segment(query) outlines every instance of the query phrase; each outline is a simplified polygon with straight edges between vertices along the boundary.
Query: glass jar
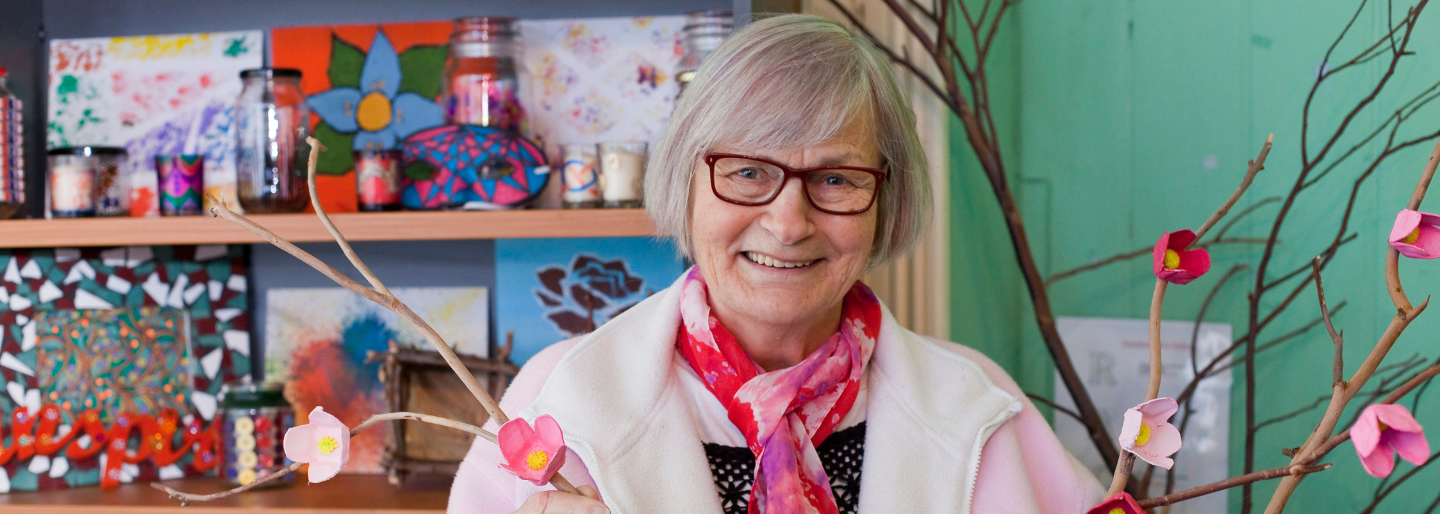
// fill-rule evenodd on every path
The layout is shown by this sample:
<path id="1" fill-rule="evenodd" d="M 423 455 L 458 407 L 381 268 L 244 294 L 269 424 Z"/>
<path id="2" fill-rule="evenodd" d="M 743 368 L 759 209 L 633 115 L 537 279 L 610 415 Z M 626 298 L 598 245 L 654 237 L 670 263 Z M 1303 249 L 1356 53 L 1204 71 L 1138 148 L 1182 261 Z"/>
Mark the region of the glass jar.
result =
<path id="1" fill-rule="evenodd" d="M 244 69 L 240 74 L 244 86 L 235 111 L 236 137 L 236 160 L 238 199 L 246 213 L 255 214 L 301 212 L 309 202 L 306 172 L 309 147 L 305 140 L 309 125 L 309 111 L 299 87 L 300 70 L 277 68 Z"/>
<path id="2" fill-rule="evenodd" d="M 63 147 L 53 149 L 48 152 L 49 167 L 46 191 L 46 208 L 47 218 L 66 218 L 93 217 L 97 214 L 102 184 L 108 187 L 117 181 L 118 171 L 125 156 L 125 150 L 121 148 L 99 147 Z M 125 212 L 128 216 L 128 186 Z"/>
<path id="3" fill-rule="evenodd" d="M 223 480 L 236 485 L 247 485 L 256 480 L 268 476 L 276 465 L 287 465 L 283 447 L 284 433 L 295 424 L 294 411 L 279 389 L 268 389 L 244 384 L 235 386 L 228 386 L 221 399 L 221 438 L 223 442 L 223 457 L 220 474 Z M 293 482 L 293 473 L 265 484 L 270 485 Z"/>
<path id="4" fill-rule="evenodd" d="M 733 15 L 731 11 L 701 11 L 688 13 L 682 36 L 684 53 L 677 69 L 676 79 L 680 86 L 682 93 L 685 87 L 693 78 L 706 57 L 718 47 L 733 29 Z"/>
<path id="5" fill-rule="evenodd" d="M 643 175 L 646 161 L 647 143 L 637 141 L 603 143 L 599 145 L 600 178 L 599 182 L 605 208 L 637 208 L 643 206 Z"/>
<path id="6" fill-rule="evenodd" d="M 520 134 L 524 124 L 524 111 L 518 99 L 518 83 L 515 64 L 518 53 L 516 21 L 512 18 L 498 17 L 468 17 L 455 19 L 442 87 L 441 101 L 444 106 L 447 124 L 464 124 L 494 127 Z"/>

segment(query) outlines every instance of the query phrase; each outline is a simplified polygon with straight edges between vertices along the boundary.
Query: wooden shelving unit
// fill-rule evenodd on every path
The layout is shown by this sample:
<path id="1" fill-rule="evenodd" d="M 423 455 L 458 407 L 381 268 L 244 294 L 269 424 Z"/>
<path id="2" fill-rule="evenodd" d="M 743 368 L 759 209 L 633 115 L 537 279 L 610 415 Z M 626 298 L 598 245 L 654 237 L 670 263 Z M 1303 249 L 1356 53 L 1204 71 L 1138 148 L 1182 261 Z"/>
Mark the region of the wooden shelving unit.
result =
<path id="1" fill-rule="evenodd" d="M 234 514 L 262 511 L 315 514 L 348 514 L 359 512 L 390 514 L 428 514 L 445 512 L 449 494 L 449 482 L 441 480 L 426 482 L 411 480 L 402 488 L 391 486 L 382 475 L 341 475 L 320 484 L 306 484 L 302 474 L 294 484 L 270 489 L 262 489 L 210 502 L 197 503 L 182 507 L 163 492 L 152 488 L 149 484 L 126 484 L 108 491 L 90 487 L 39 492 L 14 492 L 0 495 L 0 510 L 8 514 L 134 514 L 158 512 L 174 512 L 178 514 Z M 168 486 L 187 492 L 206 494 L 221 491 L 230 487 L 213 478 L 192 478 L 162 482 Z"/>
<path id="2" fill-rule="evenodd" d="M 455 212 L 451 211 L 335 214 L 330 217 L 349 241 L 402 241 L 476 239 L 653 236 L 655 228 L 642 209 L 578 209 L 574 210 L 530 210 L 475 212 Z M 160 218 L 99 218 L 48 220 L 18 220 L 0 221 L 0 248 L 208 244 L 231 243 L 264 243 L 259 237 L 223 219 L 207 216 Z M 314 242 L 331 241 L 331 237 L 314 214 L 252 215 L 253 220 L 291 242 Z"/>

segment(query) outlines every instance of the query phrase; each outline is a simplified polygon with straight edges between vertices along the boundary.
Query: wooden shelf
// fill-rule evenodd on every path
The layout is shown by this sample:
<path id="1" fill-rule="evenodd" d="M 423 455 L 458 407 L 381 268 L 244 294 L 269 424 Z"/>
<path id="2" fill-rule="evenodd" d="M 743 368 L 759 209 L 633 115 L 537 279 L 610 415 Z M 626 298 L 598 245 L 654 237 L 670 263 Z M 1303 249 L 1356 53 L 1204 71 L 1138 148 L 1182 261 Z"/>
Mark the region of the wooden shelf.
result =
<path id="1" fill-rule="evenodd" d="M 654 226 L 642 209 L 574 209 L 570 210 L 447 211 L 335 214 L 331 216 L 338 229 L 351 241 L 379 241 L 646 236 L 654 235 Z M 159 218 L 96 218 L 49 220 L 18 220 L 0 221 L 0 248 L 252 243 L 263 243 L 259 237 L 225 220 L 208 216 Z M 253 220 L 292 242 L 319 242 L 333 240 L 314 214 L 252 215 Z"/>
<path id="2" fill-rule="evenodd" d="M 196 503 L 183 508 L 163 492 L 152 488 L 149 484 L 126 484 L 108 491 L 92 487 L 36 492 L 14 492 L 0 495 L 0 510 L 8 514 L 77 514 L 174 512 L 178 514 L 238 514 L 262 511 L 321 514 L 354 514 L 361 512 L 392 514 L 427 514 L 444 512 L 448 501 L 449 480 L 417 478 L 407 481 L 404 487 L 390 486 L 382 475 L 341 475 L 320 484 L 305 484 L 303 475 L 292 485 L 252 491 L 210 502 Z M 161 482 L 171 487 L 187 492 L 205 494 L 221 491 L 230 487 L 213 478 L 191 478 Z"/>

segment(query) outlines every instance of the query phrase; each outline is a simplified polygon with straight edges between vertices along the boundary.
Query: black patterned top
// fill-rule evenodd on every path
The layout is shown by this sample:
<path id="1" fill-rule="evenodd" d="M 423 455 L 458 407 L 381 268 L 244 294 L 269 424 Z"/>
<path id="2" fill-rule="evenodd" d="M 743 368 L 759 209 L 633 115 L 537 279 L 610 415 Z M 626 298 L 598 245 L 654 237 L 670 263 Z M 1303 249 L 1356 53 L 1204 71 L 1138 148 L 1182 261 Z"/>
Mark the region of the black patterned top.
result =
<path id="1" fill-rule="evenodd" d="M 851 514 L 857 512 L 860 487 L 861 471 L 864 453 L 865 422 L 834 432 L 819 445 L 816 450 L 832 487 L 840 514 Z M 723 511 L 727 514 L 746 514 L 754 477 L 755 457 L 748 448 L 725 446 L 713 443 L 704 443 L 704 449 L 707 456 L 721 501 Z"/>

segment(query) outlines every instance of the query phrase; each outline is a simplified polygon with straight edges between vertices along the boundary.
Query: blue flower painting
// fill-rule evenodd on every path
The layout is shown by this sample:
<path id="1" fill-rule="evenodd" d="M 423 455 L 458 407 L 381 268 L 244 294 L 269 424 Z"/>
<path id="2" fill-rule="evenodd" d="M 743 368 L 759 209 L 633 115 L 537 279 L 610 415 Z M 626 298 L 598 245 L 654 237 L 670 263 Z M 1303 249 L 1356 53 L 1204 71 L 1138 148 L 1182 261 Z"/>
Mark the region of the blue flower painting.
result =
<path id="1" fill-rule="evenodd" d="M 395 149 L 404 138 L 417 131 L 441 125 L 444 121 L 443 110 L 434 101 L 414 92 L 401 92 L 402 76 L 401 58 L 383 31 L 377 31 L 360 71 L 358 87 L 336 87 L 310 96 L 307 101 L 312 110 L 332 129 L 341 133 L 353 133 L 353 149 Z M 345 65 L 343 61 L 331 63 L 332 68 Z"/>

